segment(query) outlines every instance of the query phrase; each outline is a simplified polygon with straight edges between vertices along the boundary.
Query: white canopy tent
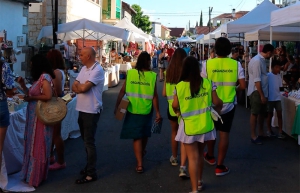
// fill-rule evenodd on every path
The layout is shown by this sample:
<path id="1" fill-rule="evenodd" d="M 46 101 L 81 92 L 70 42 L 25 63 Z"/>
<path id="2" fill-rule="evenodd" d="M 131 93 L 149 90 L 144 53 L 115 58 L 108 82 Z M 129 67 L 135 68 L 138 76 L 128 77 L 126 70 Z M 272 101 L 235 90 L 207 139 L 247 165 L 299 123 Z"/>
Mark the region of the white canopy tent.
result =
<path id="1" fill-rule="evenodd" d="M 272 40 L 279 41 L 300 41 L 300 27 L 289 27 L 275 26 L 277 27 L 273 27 L 273 35 Z M 250 32 L 245 33 L 245 41 L 267 40 L 269 41 L 270 39 L 270 25 L 268 25 L 264 27 L 259 29 L 254 30 Z"/>
<path id="2" fill-rule="evenodd" d="M 271 27 L 275 26 L 294 27 L 300 27 L 300 2 L 297 2 L 297 3 L 281 9 L 271 12 L 271 20 L 270 25 Z"/>
<path id="3" fill-rule="evenodd" d="M 196 40 L 194 40 L 191 38 L 187 36 L 181 36 L 181 37 L 176 39 L 176 41 L 183 43 L 186 42 L 187 43 L 196 42 Z"/>
<path id="4" fill-rule="evenodd" d="M 229 34 L 232 33 L 245 33 L 251 31 L 253 31 L 253 29 L 257 29 L 263 27 L 268 24 L 270 23 L 271 12 L 279 9 L 278 7 L 268 0 L 264 0 L 263 2 L 248 13 L 242 17 L 238 19 L 227 24 L 226 28 L 227 28 L 225 33 Z"/>
<path id="5" fill-rule="evenodd" d="M 128 30 L 113 26 L 94 21 L 86 19 L 82 19 L 78 20 L 58 25 L 58 29 L 56 33 L 57 33 L 59 39 L 66 41 L 66 40 L 79 39 L 79 38 L 97 40 L 104 39 L 109 40 L 120 39 L 123 41 L 128 41 L 130 34 Z M 53 27 L 51 26 L 44 26 L 41 30 L 37 39 L 39 40 L 40 39 L 44 37 L 52 38 L 53 31 Z"/>

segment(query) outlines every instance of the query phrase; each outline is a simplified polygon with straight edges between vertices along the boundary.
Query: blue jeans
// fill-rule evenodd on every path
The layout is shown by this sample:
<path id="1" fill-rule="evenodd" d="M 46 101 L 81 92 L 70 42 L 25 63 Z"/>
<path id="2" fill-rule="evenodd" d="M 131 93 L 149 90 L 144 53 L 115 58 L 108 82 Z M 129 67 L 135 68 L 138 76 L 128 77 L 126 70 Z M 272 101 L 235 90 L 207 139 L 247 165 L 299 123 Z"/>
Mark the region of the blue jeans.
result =
<path id="1" fill-rule="evenodd" d="M 10 122 L 9 121 L 10 116 L 9 118 L 9 113 L 7 101 L 5 98 L 4 100 L 0 100 L 0 127 L 5 127 L 9 126 Z"/>
<path id="2" fill-rule="evenodd" d="M 81 136 L 84 142 L 85 147 L 87 155 L 87 163 L 85 169 L 87 172 L 87 176 L 92 176 L 96 174 L 97 155 L 95 141 L 95 136 L 97 128 L 97 124 L 100 117 L 100 113 L 96 114 L 87 113 L 83 112 L 79 112 L 78 122 L 80 129 Z"/>
<path id="3" fill-rule="evenodd" d="M 153 68 L 157 68 L 157 58 L 152 58 L 152 64 Z"/>

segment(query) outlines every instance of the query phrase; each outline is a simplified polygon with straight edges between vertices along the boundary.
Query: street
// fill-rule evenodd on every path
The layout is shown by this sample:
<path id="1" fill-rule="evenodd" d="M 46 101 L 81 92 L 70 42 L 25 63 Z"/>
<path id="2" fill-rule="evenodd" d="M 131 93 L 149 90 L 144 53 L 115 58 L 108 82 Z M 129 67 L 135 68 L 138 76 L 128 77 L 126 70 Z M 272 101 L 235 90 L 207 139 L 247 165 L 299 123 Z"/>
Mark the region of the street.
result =
<path id="1" fill-rule="evenodd" d="M 97 181 L 81 185 L 76 185 L 75 180 L 81 177 L 78 172 L 85 166 L 85 152 L 82 138 L 72 139 L 65 140 L 65 157 L 67 165 L 66 169 L 57 171 L 49 171 L 48 177 L 47 181 L 43 182 L 36 190 L 38 192 L 186 192 L 191 191 L 190 180 L 183 180 L 178 177 L 179 171 L 179 166 L 171 166 L 169 159 L 171 155 L 170 131 L 170 125 L 168 120 L 166 111 L 167 107 L 167 101 L 161 94 L 163 83 L 157 82 L 160 101 L 160 110 L 164 120 L 161 134 L 153 134 L 148 143 L 147 150 L 147 154 L 144 159 L 145 172 L 141 174 L 136 173 L 135 169 L 136 163 L 132 146 L 132 140 L 120 140 L 120 134 L 122 126 L 122 121 L 115 120 L 113 112 L 118 93 L 124 81 L 122 79 L 117 87 L 111 88 L 103 93 L 104 110 L 101 115 L 96 136 L 96 140 L 98 156 L 97 172 L 98 176 Z M 217 177 L 214 172 L 215 166 L 209 166 L 206 162 L 204 165 L 204 192 L 300 192 L 299 147 L 295 139 L 288 137 L 284 140 L 273 138 L 267 139 L 263 141 L 263 145 L 255 145 L 250 142 L 250 127 L 249 122 L 250 110 L 242 106 L 238 105 L 235 113 L 235 117 L 230 137 L 230 144 L 225 163 L 231 170 L 230 174 L 222 177 Z M 77 121 L 76 116 L 73 121 Z"/>

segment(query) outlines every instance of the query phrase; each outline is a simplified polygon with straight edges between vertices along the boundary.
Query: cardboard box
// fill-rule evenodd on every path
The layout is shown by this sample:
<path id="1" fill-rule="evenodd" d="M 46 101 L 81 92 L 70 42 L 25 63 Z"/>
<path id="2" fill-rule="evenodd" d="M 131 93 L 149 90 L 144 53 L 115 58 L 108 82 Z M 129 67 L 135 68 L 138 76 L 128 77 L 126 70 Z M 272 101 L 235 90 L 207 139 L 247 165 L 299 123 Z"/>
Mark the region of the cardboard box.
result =
<path id="1" fill-rule="evenodd" d="M 128 103 L 129 105 L 129 100 L 125 99 L 122 99 L 122 101 L 120 103 L 116 113 L 115 118 L 119 120 L 122 120 L 125 115 L 127 111 Z"/>

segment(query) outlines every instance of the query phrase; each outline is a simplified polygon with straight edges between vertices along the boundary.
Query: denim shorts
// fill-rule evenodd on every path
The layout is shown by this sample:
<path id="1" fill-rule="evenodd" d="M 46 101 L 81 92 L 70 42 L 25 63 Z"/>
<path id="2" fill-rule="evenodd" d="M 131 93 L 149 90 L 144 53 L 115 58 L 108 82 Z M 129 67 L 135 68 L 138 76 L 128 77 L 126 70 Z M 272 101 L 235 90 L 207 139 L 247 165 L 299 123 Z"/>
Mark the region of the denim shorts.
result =
<path id="1" fill-rule="evenodd" d="M 0 100 L 0 127 L 5 127 L 9 126 L 9 112 L 6 98 L 5 100 Z"/>

